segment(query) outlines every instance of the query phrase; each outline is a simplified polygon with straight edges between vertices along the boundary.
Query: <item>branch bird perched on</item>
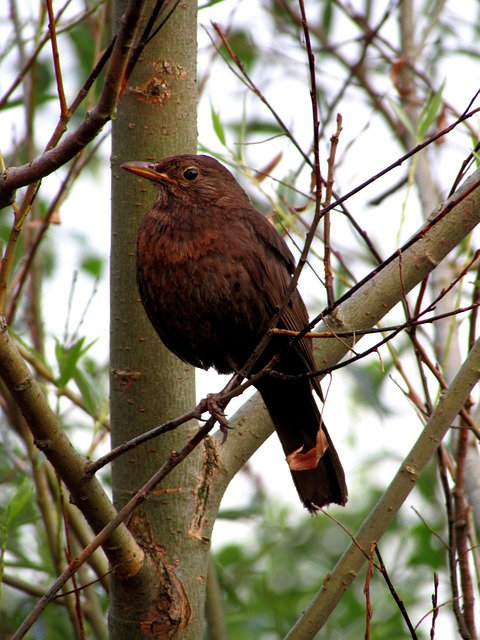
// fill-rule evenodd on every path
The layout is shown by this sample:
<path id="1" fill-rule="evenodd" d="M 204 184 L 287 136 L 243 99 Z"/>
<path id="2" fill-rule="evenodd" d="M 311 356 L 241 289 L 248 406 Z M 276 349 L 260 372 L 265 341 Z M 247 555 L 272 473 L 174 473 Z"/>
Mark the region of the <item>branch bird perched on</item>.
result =
<path id="1" fill-rule="evenodd" d="M 270 320 L 282 303 L 294 270 L 294 259 L 285 242 L 268 221 L 253 206 L 246 193 L 227 169 L 213 158 L 202 155 L 178 155 L 153 164 L 138 162 L 125 163 L 123 168 L 156 184 L 158 195 L 153 208 L 141 222 L 137 242 L 137 280 L 141 299 L 150 321 L 167 348 L 187 363 L 205 369 L 213 366 L 220 374 L 240 371 L 269 327 Z M 338 456 L 322 421 L 313 393 L 321 394 L 317 379 L 301 375 L 315 370 L 311 340 L 304 338 L 289 347 L 287 337 L 273 336 L 250 373 L 259 372 L 281 349 L 280 358 L 273 368 L 279 375 L 265 374 L 255 384 L 265 403 L 290 464 L 293 479 L 303 504 L 311 513 L 330 503 L 346 504 L 347 494 L 344 473 Z M 307 310 L 299 294 L 295 289 L 276 327 L 299 331 L 308 324 Z"/>

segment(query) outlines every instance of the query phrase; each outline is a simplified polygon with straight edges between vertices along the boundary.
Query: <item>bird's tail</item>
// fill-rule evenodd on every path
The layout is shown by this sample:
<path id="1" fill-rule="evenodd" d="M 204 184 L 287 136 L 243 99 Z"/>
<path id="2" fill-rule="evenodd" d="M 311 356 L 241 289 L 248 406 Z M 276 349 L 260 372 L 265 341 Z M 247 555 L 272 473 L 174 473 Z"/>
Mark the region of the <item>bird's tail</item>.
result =
<path id="1" fill-rule="evenodd" d="M 258 381 L 256 385 L 261 394 L 273 422 L 286 455 L 302 449 L 301 454 L 316 448 L 317 436 L 321 422 L 321 416 L 314 398 L 310 381 L 306 378 L 291 379 L 287 380 L 267 375 Z M 328 445 L 316 468 L 300 470 L 291 470 L 292 477 L 300 497 L 305 507 L 313 513 L 323 506 L 333 503 L 345 505 L 348 495 L 343 467 L 324 424 L 321 425 Z"/>

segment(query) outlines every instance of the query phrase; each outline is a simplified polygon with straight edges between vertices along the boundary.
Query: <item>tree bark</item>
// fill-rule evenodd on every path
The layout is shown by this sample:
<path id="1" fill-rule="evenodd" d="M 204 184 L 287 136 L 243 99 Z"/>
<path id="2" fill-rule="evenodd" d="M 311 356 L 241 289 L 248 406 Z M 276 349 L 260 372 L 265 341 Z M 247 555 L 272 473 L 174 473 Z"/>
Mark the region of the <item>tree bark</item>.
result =
<path id="1" fill-rule="evenodd" d="M 111 260 L 111 401 L 112 445 L 117 445 L 195 406 L 194 372 L 165 349 L 149 323 L 139 299 L 135 279 L 136 234 L 139 221 L 153 205 L 155 194 L 148 182 L 136 180 L 119 167 L 124 162 L 134 160 L 157 160 L 168 155 L 196 152 L 196 4 L 191 0 L 178 5 L 159 33 L 146 47 L 119 104 L 117 116 L 112 126 L 112 237 Z M 109 624 L 111 636 L 114 640 L 159 637 L 201 638 L 204 595 L 209 542 L 191 533 L 192 515 L 196 513 L 196 493 L 203 461 L 201 447 L 167 478 L 134 515 L 128 525 L 147 555 L 143 570 L 134 579 L 125 581 L 113 573 Z M 196 428 L 196 424 L 189 424 L 120 457 L 112 466 L 113 495 L 116 508 L 120 508 L 145 482 L 174 450 L 178 450 Z M 127 4 L 124 0 L 116 2 L 116 20 L 120 18 Z M 147 2 L 146 14 L 154 6 L 155 2 Z"/>

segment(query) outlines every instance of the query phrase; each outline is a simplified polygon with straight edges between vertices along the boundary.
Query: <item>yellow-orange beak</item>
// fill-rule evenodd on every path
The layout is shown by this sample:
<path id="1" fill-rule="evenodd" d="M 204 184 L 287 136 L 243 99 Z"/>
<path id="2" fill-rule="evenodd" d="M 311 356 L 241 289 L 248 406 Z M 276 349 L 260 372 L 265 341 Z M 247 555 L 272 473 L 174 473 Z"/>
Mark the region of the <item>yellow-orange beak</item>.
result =
<path id="1" fill-rule="evenodd" d="M 136 161 L 131 161 L 133 162 L 128 162 L 121 165 L 121 169 L 122 168 L 135 174 L 141 177 L 146 178 L 152 181 L 159 182 L 165 181 L 172 182 L 174 181 L 166 174 L 157 172 L 152 164 L 144 162 Z"/>

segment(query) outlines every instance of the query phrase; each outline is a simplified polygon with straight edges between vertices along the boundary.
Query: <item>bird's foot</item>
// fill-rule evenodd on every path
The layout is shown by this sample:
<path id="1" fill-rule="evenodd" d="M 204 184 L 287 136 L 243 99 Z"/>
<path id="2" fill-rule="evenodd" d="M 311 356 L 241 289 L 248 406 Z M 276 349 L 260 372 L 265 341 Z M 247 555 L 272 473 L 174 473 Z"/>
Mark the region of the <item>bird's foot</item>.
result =
<path id="1" fill-rule="evenodd" d="M 220 430 L 224 435 L 224 440 L 226 439 L 228 431 L 230 428 L 223 409 L 222 403 L 219 399 L 219 394 L 207 394 L 207 397 L 202 399 L 196 408 L 196 412 L 201 416 L 204 412 L 208 411 L 213 418 L 219 423 Z"/>

